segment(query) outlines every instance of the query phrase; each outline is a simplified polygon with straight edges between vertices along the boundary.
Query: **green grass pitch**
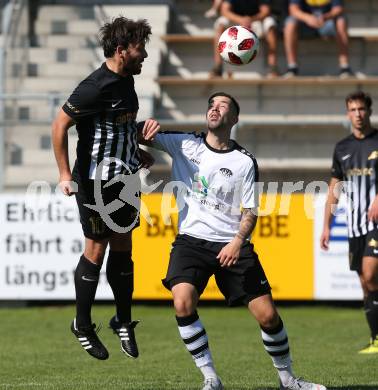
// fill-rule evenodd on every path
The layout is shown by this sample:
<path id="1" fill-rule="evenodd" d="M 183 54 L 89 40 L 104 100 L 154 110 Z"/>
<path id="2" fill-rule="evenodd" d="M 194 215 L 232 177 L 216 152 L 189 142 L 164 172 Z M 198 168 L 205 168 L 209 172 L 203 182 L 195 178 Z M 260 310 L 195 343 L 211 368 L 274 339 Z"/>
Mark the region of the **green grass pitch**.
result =
<path id="1" fill-rule="evenodd" d="M 84 352 L 68 328 L 74 314 L 74 306 L 54 307 L 0 309 L 0 390 L 16 389 L 23 390 L 61 389 L 88 390 L 201 390 L 202 379 L 179 338 L 172 307 L 135 305 L 134 317 L 142 320 L 136 331 L 141 356 L 134 361 L 121 353 L 117 338 L 107 327 L 108 320 L 113 314 L 113 306 L 98 305 L 93 308 L 94 322 L 105 324 L 99 335 L 111 353 L 108 361 L 97 361 Z M 378 390 L 378 355 L 362 356 L 356 352 L 368 342 L 368 331 L 362 309 L 322 306 L 287 306 L 279 308 L 288 332 L 296 375 L 321 383 L 334 390 Z M 199 313 L 208 333 L 215 364 L 227 390 L 277 390 L 277 377 L 269 356 L 264 352 L 257 324 L 245 308 L 207 307 L 199 308 Z"/>

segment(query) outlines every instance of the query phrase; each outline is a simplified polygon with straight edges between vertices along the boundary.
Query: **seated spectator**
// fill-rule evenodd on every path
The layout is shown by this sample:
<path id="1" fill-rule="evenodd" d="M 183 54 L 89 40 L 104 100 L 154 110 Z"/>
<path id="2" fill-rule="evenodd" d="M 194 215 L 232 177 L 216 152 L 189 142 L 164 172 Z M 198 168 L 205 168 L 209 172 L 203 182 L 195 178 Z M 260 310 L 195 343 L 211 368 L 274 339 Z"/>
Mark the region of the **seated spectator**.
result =
<path id="1" fill-rule="evenodd" d="M 220 9 L 221 4 L 223 0 L 213 0 L 212 3 L 213 3 L 210 9 L 207 10 L 204 15 L 207 18 L 214 18 L 219 15 L 218 14 Z"/>
<path id="2" fill-rule="evenodd" d="M 336 40 L 339 52 L 338 58 L 340 67 L 339 74 L 342 78 L 352 76 L 353 74 L 349 65 L 347 23 L 344 13 L 342 0 L 289 0 L 289 15 L 285 21 L 284 32 L 284 42 L 288 68 L 285 77 L 292 77 L 297 75 L 299 71 L 297 57 L 298 35 L 298 28 L 299 26 L 301 35 L 310 36 L 318 36 L 325 38 L 336 36 Z"/>
<path id="3" fill-rule="evenodd" d="M 214 66 L 210 74 L 210 77 L 222 76 L 223 70 L 222 61 L 217 48 L 218 43 L 220 36 L 227 27 L 234 25 L 240 25 L 252 29 L 258 37 L 264 36 L 267 42 L 268 48 L 268 76 L 273 77 L 278 76 L 277 63 L 277 44 L 276 23 L 275 19 L 271 16 L 270 0 L 224 0 L 221 5 L 220 10 L 221 16 L 216 20 L 215 25 L 214 52 Z"/>

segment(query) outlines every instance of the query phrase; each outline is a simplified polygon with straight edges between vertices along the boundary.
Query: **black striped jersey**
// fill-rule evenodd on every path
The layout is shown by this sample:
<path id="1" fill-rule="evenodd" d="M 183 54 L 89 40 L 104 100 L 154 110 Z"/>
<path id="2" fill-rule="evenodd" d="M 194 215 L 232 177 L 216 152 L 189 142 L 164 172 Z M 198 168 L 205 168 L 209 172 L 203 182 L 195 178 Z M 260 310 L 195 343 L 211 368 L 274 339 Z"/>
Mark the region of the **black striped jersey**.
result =
<path id="1" fill-rule="evenodd" d="M 346 182 L 345 190 L 347 197 L 347 209 L 348 231 L 349 237 L 358 237 L 364 235 L 377 228 L 377 223 L 369 222 L 367 216 L 369 208 L 377 194 L 377 183 L 378 145 L 378 131 L 375 130 L 363 139 L 358 139 L 352 134 L 342 140 L 336 144 L 333 157 L 332 176 L 333 177 Z"/>
<path id="2" fill-rule="evenodd" d="M 133 76 L 122 76 L 111 71 L 104 62 L 101 67 L 96 70 L 79 84 L 62 107 L 65 113 L 75 121 L 78 134 L 77 153 L 77 160 L 76 164 L 82 177 L 89 179 L 95 179 L 97 166 L 104 161 L 100 175 L 102 180 L 108 180 L 120 173 L 136 172 L 139 162 L 139 156 L 137 138 L 136 118 L 139 106 L 134 86 Z"/>
<path id="3" fill-rule="evenodd" d="M 179 233 L 214 242 L 230 242 L 240 229 L 241 208 L 257 208 L 259 200 L 258 187 L 258 168 L 256 160 L 250 153 L 233 141 L 230 150 L 218 150 L 213 148 L 207 143 L 205 134 L 165 132 L 159 132 L 153 141 L 154 146 L 168 153 L 172 158 L 172 186 L 171 190 L 175 189 L 176 201 L 179 211 Z"/>

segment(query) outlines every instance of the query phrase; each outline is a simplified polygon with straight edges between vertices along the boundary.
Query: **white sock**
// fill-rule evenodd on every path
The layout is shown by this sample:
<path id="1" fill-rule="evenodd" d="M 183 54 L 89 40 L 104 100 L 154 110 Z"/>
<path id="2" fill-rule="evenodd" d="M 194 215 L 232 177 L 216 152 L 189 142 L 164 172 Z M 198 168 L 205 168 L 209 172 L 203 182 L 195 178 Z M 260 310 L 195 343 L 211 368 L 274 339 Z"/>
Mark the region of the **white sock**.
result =
<path id="1" fill-rule="evenodd" d="M 199 367 L 199 368 L 204 377 L 204 379 L 210 378 L 214 378 L 218 379 L 218 377 L 214 367 L 213 363 L 209 363 L 207 364 Z"/>
<path id="2" fill-rule="evenodd" d="M 289 345 L 287 334 L 281 319 L 278 325 L 275 329 L 265 329 L 261 328 L 261 333 L 264 346 L 267 352 L 271 357 L 274 366 L 277 370 L 281 381 L 285 387 L 288 383 L 289 379 L 294 376 L 292 372 L 291 365 L 291 361 Z"/>
<path id="3" fill-rule="evenodd" d="M 196 365 L 200 370 L 201 367 L 208 366 L 204 369 L 207 373 L 212 367 L 212 372 L 215 372 L 212 358 L 208 343 L 208 338 L 205 330 L 198 316 L 197 311 L 191 315 L 186 317 L 176 317 L 179 332 L 181 337 L 193 359 Z"/>
<path id="4" fill-rule="evenodd" d="M 281 383 L 285 386 L 287 386 L 290 380 L 290 378 L 295 377 L 292 371 L 291 364 L 290 366 L 282 368 L 277 368 L 277 370 Z"/>

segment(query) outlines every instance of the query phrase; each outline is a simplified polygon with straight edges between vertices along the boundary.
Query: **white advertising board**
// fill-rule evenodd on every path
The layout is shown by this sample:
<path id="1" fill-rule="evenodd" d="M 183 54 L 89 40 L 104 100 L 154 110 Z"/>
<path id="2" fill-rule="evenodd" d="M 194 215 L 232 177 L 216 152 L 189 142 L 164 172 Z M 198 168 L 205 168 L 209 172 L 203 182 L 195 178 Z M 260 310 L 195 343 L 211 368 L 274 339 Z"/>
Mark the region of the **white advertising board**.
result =
<path id="1" fill-rule="evenodd" d="M 74 270 L 83 251 L 84 241 L 76 205 L 75 198 L 56 195 L 27 196 L 22 194 L 0 194 L 0 252 L 1 256 L 0 267 L 0 299 L 44 299 L 74 299 Z M 112 299 L 112 294 L 103 269 L 96 296 L 99 299 Z"/>
<path id="2" fill-rule="evenodd" d="M 326 194 L 319 194 L 315 199 L 314 241 L 314 299 L 349 300 L 358 300 L 362 299 L 362 291 L 360 285 L 359 279 L 356 272 L 350 271 L 349 266 L 348 241 L 346 219 L 345 201 L 340 198 L 337 214 L 332 222 L 329 249 L 328 251 L 322 250 L 319 245 L 323 227 L 324 207 L 326 199 Z"/>

